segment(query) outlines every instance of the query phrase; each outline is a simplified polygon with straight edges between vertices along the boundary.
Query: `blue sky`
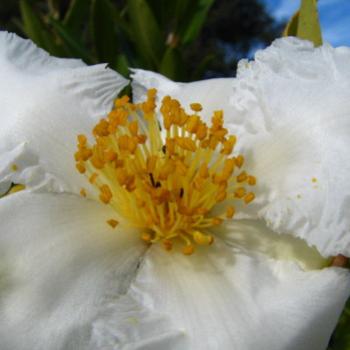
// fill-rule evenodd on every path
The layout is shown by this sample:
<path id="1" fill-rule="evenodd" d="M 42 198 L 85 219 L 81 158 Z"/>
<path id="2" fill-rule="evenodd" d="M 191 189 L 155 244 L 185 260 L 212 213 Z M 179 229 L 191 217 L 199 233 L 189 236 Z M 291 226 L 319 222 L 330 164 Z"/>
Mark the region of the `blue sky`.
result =
<path id="1" fill-rule="evenodd" d="M 322 29 L 323 39 L 334 46 L 341 46 L 343 45 L 350 46 L 350 0 L 318 0 L 318 7 Z M 286 19 L 290 18 L 300 5 L 300 0 L 261 0 L 267 7 L 271 15 L 278 19 Z"/>

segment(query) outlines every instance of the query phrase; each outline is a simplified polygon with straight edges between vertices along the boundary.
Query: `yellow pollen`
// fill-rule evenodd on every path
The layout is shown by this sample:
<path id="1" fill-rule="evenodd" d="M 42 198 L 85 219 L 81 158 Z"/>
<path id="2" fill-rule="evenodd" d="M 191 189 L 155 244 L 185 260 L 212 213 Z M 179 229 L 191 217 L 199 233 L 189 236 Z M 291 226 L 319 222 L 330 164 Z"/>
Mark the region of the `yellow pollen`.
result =
<path id="1" fill-rule="evenodd" d="M 237 188 L 235 192 L 235 196 L 238 198 L 242 198 L 244 197 L 246 193 L 246 189 L 244 187 L 241 187 Z"/>
<path id="2" fill-rule="evenodd" d="M 76 163 L 76 167 L 78 171 L 82 174 L 84 174 L 86 170 L 85 165 L 82 163 Z"/>
<path id="3" fill-rule="evenodd" d="M 202 232 L 196 231 L 193 234 L 193 238 L 194 242 L 198 244 L 199 245 L 210 245 L 212 244 L 214 240 L 213 236 L 201 233 Z"/>
<path id="4" fill-rule="evenodd" d="M 235 208 L 233 206 L 228 206 L 230 207 L 227 207 L 226 212 L 226 216 L 229 220 L 230 219 L 234 216 L 235 212 Z"/>
<path id="5" fill-rule="evenodd" d="M 111 201 L 112 197 L 112 193 L 108 185 L 104 184 L 100 187 L 101 194 L 100 192 L 100 199 L 103 203 L 107 204 Z"/>
<path id="6" fill-rule="evenodd" d="M 11 169 L 14 173 L 15 172 L 18 170 L 18 166 L 16 164 L 12 164 Z"/>
<path id="7" fill-rule="evenodd" d="M 247 180 L 248 178 L 248 177 L 245 171 L 244 171 L 238 175 L 237 178 L 237 182 L 243 182 Z"/>
<path id="8" fill-rule="evenodd" d="M 95 184 L 96 178 L 97 180 L 98 174 L 96 173 L 92 173 L 90 177 L 89 176 L 89 181 L 91 184 Z"/>
<path id="9" fill-rule="evenodd" d="M 223 219 L 216 217 L 212 219 L 212 225 L 220 225 L 222 223 Z"/>
<path id="10" fill-rule="evenodd" d="M 150 243 L 152 239 L 152 235 L 148 232 L 144 232 L 143 234 L 142 232 L 141 239 L 148 243 Z"/>
<path id="11" fill-rule="evenodd" d="M 172 250 L 173 244 L 174 243 L 170 240 L 166 239 L 164 239 L 162 243 L 163 243 L 163 245 L 164 249 L 168 251 Z"/>
<path id="12" fill-rule="evenodd" d="M 86 145 L 87 141 L 87 140 L 86 136 L 81 134 L 82 135 L 78 135 L 77 137 L 78 141 L 78 144 L 82 146 Z"/>
<path id="13" fill-rule="evenodd" d="M 244 196 L 244 200 L 246 204 L 250 203 L 251 202 L 255 199 L 255 194 L 251 192 L 249 193 L 248 194 Z"/>
<path id="14" fill-rule="evenodd" d="M 252 186 L 256 185 L 256 178 L 254 176 L 250 175 L 249 174 L 248 179 L 247 181 L 250 186 Z"/>
<path id="15" fill-rule="evenodd" d="M 204 122 L 200 114 L 203 108 L 199 103 L 189 104 L 193 114 L 188 114 L 178 101 L 169 96 L 163 98 L 158 112 L 156 101 L 157 93 L 156 89 L 150 89 L 144 102 L 133 105 L 127 95 L 117 99 L 111 112 L 97 123 L 91 132 L 95 142 L 90 143 L 86 135 L 77 135 L 77 149 L 74 155 L 77 170 L 86 177 L 91 184 L 96 187 L 100 201 L 113 209 L 116 219 L 107 220 L 107 224 L 114 228 L 121 222 L 139 230 L 141 240 L 148 244 L 159 243 L 166 251 L 181 249 L 183 254 L 190 255 L 194 253 L 197 246 L 208 246 L 213 244 L 215 227 L 232 218 L 235 214 L 235 208 L 231 203 L 240 201 L 247 204 L 255 199 L 254 193 L 242 186 L 255 186 L 256 178 L 243 169 L 244 159 L 243 155 L 233 154 L 238 139 L 224 127 L 224 115 L 222 110 L 214 111 L 209 126 Z M 80 194 L 85 197 L 87 190 L 81 189 Z M 222 213 L 221 205 L 225 208 Z"/>
<path id="16" fill-rule="evenodd" d="M 183 247 L 182 251 L 184 255 L 192 255 L 194 251 L 194 246 L 192 245 L 187 245 Z"/>
<path id="17" fill-rule="evenodd" d="M 237 167 L 241 168 L 244 162 L 244 157 L 241 155 L 237 156 L 235 159 L 235 163 L 237 166 Z"/>
<path id="18" fill-rule="evenodd" d="M 118 221 L 113 219 L 109 219 L 108 221 L 107 219 L 107 223 L 113 228 L 114 228 L 118 225 Z"/>
<path id="19" fill-rule="evenodd" d="M 198 112 L 202 111 L 202 105 L 199 103 L 194 103 L 190 104 L 191 109 L 196 112 Z"/>

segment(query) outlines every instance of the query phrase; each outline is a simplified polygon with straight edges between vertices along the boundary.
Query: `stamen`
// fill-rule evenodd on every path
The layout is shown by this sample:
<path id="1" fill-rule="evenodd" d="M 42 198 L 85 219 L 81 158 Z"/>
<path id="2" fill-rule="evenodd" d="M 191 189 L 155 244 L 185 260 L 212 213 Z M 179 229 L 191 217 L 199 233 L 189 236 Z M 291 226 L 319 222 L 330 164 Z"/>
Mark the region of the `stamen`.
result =
<path id="1" fill-rule="evenodd" d="M 115 100 L 115 107 L 106 118 L 99 121 L 92 131 L 94 143 L 90 144 L 86 135 L 77 135 L 77 150 L 74 155 L 77 170 L 88 178 L 89 182 L 97 188 L 101 202 L 114 208 L 116 219 L 107 220 L 107 224 L 114 228 L 121 221 L 139 229 L 141 233 L 140 238 L 147 244 L 161 243 L 165 250 L 169 251 L 182 244 L 182 254 L 189 255 L 194 253 L 196 245 L 210 245 L 214 243 L 213 229 L 235 215 L 234 201 L 241 201 L 247 205 L 255 199 L 254 193 L 245 189 L 256 184 L 256 178 L 243 169 L 244 159 L 243 155 L 233 155 L 237 139 L 235 135 L 229 135 L 224 125 L 223 111 L 214 111 L 210 126 L 201 119 L 202 106 L 198 103 L 189 104 L 193 114 L 187 114 L 179 102 L 169 96 L 163 98 L 160 108 L 161 122 L 156 111 L 156 89 L 150 89 L 147 94 L 147 99 L 141 104 L 132 104 L 127 96 Z M 220 215 L 214 215 L 214 208 L 219 208 Z M 84 198 L 87 192 L 82 188 L 80 193 Z"/>
<path id="2" fill-rule="evenodd" d="M 118 221 L 113 219 L 109 219 L 108 221 L 107 219 L 107 223 L 113 228 L 114 228 L 118 225 Z"/>
<path id="3" fill-rule="evenodd" d="M 235 212 L 235 208 L 233 206 L 228 206 L 230 207 L 227 207 L 226 212 L 226 216 L 229 220 L 230 219 L 234 216 Z"/>

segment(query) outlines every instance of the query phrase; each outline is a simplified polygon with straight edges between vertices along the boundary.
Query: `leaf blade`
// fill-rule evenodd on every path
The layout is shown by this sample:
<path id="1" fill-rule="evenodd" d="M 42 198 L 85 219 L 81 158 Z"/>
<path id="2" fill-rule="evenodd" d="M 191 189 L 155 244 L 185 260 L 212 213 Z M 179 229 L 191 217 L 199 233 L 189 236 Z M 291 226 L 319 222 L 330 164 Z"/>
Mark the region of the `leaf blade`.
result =
<path id="1" fill-rule="evenodd" d="M 317 0 L 302 0 L 300 8 L 300 12 L 298 17 L 297 36 L 302 39 L 309 40 L 313 42 L 315 46 L 321 46 L 323 41 L 322 40 L 322 36 L 320 23 L 318 14 L 317 5 Z"/>
<path id="2" fill-rule="evenodd" d="M 56 32 L 58 36 L 59 36 L 66 47 L 68 52 L 70 53 L 72 57 L 79 57 L 84 60 L 86 64 L 96 63 L 94 59 L 90 55 L 87 49 L 83 45 L 75 36 L 67 26 L 51 17 L 50 16 L 49 22 Z"/>
<path id="3" fill-rule="evenodd" d="M 209 9 L 210 9 L 214 2 L 214 0 L 200 0 L 198 4 L 198 8 L 195 13 L 190 23 L 183 34 L 182 41 L 183 44 L 188 44 L 194 40 L 198 35 L 204 24 L 208 14 Z"/>
<path id="4" fill-rule="evenodd" d="M 48 29 L 44 24 L 42 20 L 38 16 L 26 0 L 20 0 L 20 11 L 23 23 L 23 28 L 27 36 L 40 47 L 44 49 L 50 53 L 54 55 L 59 55 L 60 51 L 55 43 L 54 38 L 50 36 Z"/>
<path id="5" fill-rule="evenodd" d="M 115 30 L 114 25 L 114 13 L 115 9 L 109 0 L 93 0 L 91 5 L 91 15 L 90 20 L 92 37 L 93 39 L 97 57 L 100 61 L 104 61 L 110 63 L 116 58 L 119 49 L 118 40 Z"/>
<path id="6" fill-rule="evenodd" d="M 164 40 L 158 24 L 153 13 L 145 0 L 128 0 L 128 12 L 131 25 L 133 30 L 132 33 L 132 39 L 140 55 L 146 61 L 150 68 L 158 68 L 164 49 Z"/>
<path id="7" fill-rule="evenodd" d="M 288 36 L 297 36 L 298 23 L 299 19 L 299 9 L 298 11 L 294 13 L 294 14 L 290 20 L 287 24 L 284 30 L 282 35 L 285 37 Z"/>

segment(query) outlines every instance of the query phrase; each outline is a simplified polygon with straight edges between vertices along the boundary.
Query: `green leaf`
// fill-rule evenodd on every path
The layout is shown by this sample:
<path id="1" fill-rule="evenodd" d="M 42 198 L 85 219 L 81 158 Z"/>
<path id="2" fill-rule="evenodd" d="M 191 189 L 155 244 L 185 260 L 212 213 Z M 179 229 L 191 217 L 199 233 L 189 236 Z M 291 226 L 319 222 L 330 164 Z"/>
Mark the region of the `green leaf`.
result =
<path id="1" fill-rule="evenodd" d="M 117 72 L 125 76 L 126 77 L 128 77 L 129 71 L 129 64 L 127 59 L 125 55 L 121 54 L 118 54 L 116 58 L 116 59 L 115 63 L 111 65 L 111 68 L 115 69 Z"/>
<path id="2" fill-rule="evenodd" d="M 96 63 L 82 43 L 80 41 L 71 31 L 68 27 L 53 18 L 49 17 L 49 22 L 55 30 L 57 34 L 61 39 L 64 45 L 69 53 L 71 57 L 80 58 L 84 60 L 87 64 Z"/>
<path id="3" fill-rule="evenodd" d="M 132 35 L 130 39 L 133 40 L 139 54 L 145 61 L 148 65 L 148 68 L 158 68 L 164 49 L 164 37 L 163 37 L 158 24 L 153 13 L 145 0 L 129 0 L 127 3 L 128 16 L 132 27 Z"/>
<path id="4" fill-rule="evenodd" d="M 166 51 L 163 57 L 159 68 L 159 72 L 164 75 L 173 80 L 178 80 L 176 81 L 183 80 L 185 77 L 185 66 L 181 56 L 179 52 L 176 48 L 169 47 Z"/>
<path id="5" fill-rule="evenodd" d="M 26 0 L 20 0 L 20 10 L 23 23 L 23 28 L 26 35 L 40 47 L 44 49 L 50 53 L 54 55 L 60 55 L 61 51 L 55 43 L 54 37 L 50 35 L 50 33 L 47 27 L 38 15 L 34 11 Z"/>
<path id="6" fill-rule="evenodd" d="M 198 35 L 204 24 L 208 14 L 208 12 L 210 8 L 214 2 L 214 0 L 200 0 L 198 4 L 197 10 L 195 12 L 188 26 L 183 34 L 182 38 L 182 42 L 183 44 L 187 44 L 193 41 Z"/>
<path id="7" fill-rule="evenodd" d="M 283 32 L 283 36 L 297 36 L 298 23 L 299 15 L 299 9 L 292 17 L 288 23 L 287 24 Z"/>
<path id="8" fill-rule="evenodd" d="M 116 57 L 119 50 L 118 42 L 118 38 L 115 29 L 114 17 L 114 13 L 115 9 L 109 0 L 93 0 L 91 10 L 91 30 L 95 48 L 98 59 L 101 61 L 112 63 Z"/>
<path id="9" fill-rule="evenodd" d="M 177 33 L 180 25 L 181 27 L 184 23 L 187 27 L 188 17 L 192 16 L 193 12 L 197 5 L 198 0 L 190 0 L 192 1 L 184 0 L 161 1 L 157 0 L 147 0 L 147 3 L 157 20 L 161 28 L 169 32 L 173 32 Z"/>
<path id="10" fill-rule="evenodd" d="M 63 21 L 63 24 L 67 29 L 68 27 L 70 32 L 76 35 L 80 33 L 86 24 L 89 13 L 91 0 L 71 0 L 70 5 Z"/>
<path id="11" fill-rule="evenodd" d="M 157 18 L 160 27 L 163 28 L 168 27 L 171 21 L 174 20 L 174 15 L 176 4 L 179 1 L 183 1 L 181 0 L 166 1 L 152 0 L 147 0 L 147 3 L 155 18 Z"/>
<path id="12" fill-rule="evenodd" d="M 336 329 L 332 336 L 330 344 L 329 350 L 350 350 L 350 331 L 349 333 L 350 327 L 350 299 L 349 299 L 340 319 Z"/>
<path id="13" fill-rule="evenodd" d="M 302 0 L 298 18 L 297 35 L 298 38 L 309 40 L 313 42 L 316 47 L 322 45 L 322 36 L 317 7 L 317 0 Z"/>
<path id="14" fill-rule="evenodd" d="M 216 56 L 215 54 L 209 54 L 199 61 L 194 70 L 194 71 L 191 72 L 190 80 L 201 80 L 208 66 L 211 62 L 215 60 Z"/>
<path id="15" fill-rule="evenodd" d="M 178 1 L 174 1 L 174 11 L 173 9 L 176 18 L 181 21 L 181 20 L 185 18 L 185 16 L 193 17 L 194 13 L 194 12 L 197 8 L 199 2 L 203 1 L 201 0 L 194 0 L 190 1 L 186 0 L 176 0 Z"/>

